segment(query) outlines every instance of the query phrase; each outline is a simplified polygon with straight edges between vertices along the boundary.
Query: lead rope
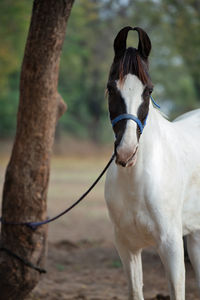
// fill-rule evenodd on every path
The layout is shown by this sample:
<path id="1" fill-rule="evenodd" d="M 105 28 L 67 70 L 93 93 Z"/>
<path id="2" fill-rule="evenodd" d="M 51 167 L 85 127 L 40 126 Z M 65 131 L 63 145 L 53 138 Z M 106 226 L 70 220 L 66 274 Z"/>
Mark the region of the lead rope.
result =
<path id="1" fill-rule="evenodd" d="M 59 218 L 67 213 L 73 208 L 79 204 L 90 192 L 96 185 L 102 177 L 109 167 L 114 159 L 115 155 L 114 153 L 111 158 L 103 170 L 97 178 L 84 194 L 76 201 L 69 207 L 65 210 L 59 214 L 54 217 L 47 219 L 43 221 L 37 222 L 9 222 L 5 221 L 2 217 L 0 217 L 0 221 L 2 224 L 11 225 L 22 225 L 27 226 L 33 230 L 34 230 L 39 226 L 50 223 Z"/>
<path id="2" fill-rule="evenodd" d="M 9 255 L 13 257 L 21 262 L 25 265 L 37 271 L 41 274 L 43 273 L 47 273 L 48 272 L 44 269 L 37 266 L 33 264 L 29 261 L 21 257 L 13 252 L 7 248 L 3 246 L 1 246 L 0 249 L 0 251 L 4 251 L 5 252 Z"/>
<path id="3" fill-rule="evenodd" d="M 115 157 L 114 153 L 111 158 L 103 170 L 97 178 L 84 194 L 68 208 L 59 214 L 52 218 L 44 220 L 45 221 L 35 222 L 7 222 L 1 217 L 0 216 L 0 221 L 2 224 L 9 225 L 23 225 L 28 227 L 34 230 L 39 226 L 50 223 L 57 219 L 66 214 L 81 202 L 90 192 L 96 185 L 105 173 L 111 164 Z M 46 273 L 46 269 L 42 269 L 23 258 L 13 252 L 7 248 L 3 246 L 0 246 L 0 251 L 4 251 L 5 252 L 9 255 L 20 261 L 25 265 L 39 272 L 40 273 Z"/>

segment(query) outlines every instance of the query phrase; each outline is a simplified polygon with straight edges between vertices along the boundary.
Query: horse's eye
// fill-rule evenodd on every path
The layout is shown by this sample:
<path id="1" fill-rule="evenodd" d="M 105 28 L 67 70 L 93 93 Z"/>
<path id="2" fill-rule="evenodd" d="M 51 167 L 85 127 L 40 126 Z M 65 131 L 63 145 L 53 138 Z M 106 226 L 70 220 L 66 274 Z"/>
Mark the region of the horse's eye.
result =
<path id="1" fill-rule="evenodd" d="M 153 91 L 152 87 L 150 90 L 149 88 L 149 94 L 151 95 Z"/>
<path id="2" fill-rule="evenodd" d="M 150 91 L 152 90 L 146 87 L 143 93 L 143 96 L 144 98 L 148 98 L 150 95 L 152 91 Z"/>

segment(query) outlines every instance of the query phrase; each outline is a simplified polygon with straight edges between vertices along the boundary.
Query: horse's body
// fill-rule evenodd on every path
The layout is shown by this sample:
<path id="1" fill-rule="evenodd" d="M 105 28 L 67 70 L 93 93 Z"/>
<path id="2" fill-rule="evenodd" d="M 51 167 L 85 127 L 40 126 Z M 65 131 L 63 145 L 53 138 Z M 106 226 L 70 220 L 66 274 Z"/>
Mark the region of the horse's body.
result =
<path id="1" fill-rule="evenodd" d="M 129 287 L 129 299 L 143 300 L 142 282 L 141 250 L 148 246 L 154 246 L 157 250 L 164 265 L 169 283 L 171 299 L 176 300 L 185 300 L 184 283 L 185 277 L 182 235 L 187 235 L 188 251 L 195 270 L 199 288 L 200 286 L 200 155 L 200 109 L 183 115 L 171 123 L 158 112 L 149 100 L 146 125 L 142 134 L 138 135 L 137 126 L 132 120 L 121 121 L 114 127 L 116 138 L 116 164 L 114 161 L 108 170 L 105 187 L 105 195 L 111 219 L 113 223 L 117 248 L 128 277 Z M 132 71 L 125 74 L 123 83 L 116 77 L 116 90 L 115 99 L 120 92 L 120 99 L 124 99 L 125 107 L 121 104 L 121 110 L 125 109 L 130 114 L 138 114 L 139 107 L 143 106 L 148 97 L 144 96 L 145 86 L 139 76 Z M 117 99 L 115 105 L 110 99 L 110 115 L 117 114 L 112 106 L 117 105 Z"/>

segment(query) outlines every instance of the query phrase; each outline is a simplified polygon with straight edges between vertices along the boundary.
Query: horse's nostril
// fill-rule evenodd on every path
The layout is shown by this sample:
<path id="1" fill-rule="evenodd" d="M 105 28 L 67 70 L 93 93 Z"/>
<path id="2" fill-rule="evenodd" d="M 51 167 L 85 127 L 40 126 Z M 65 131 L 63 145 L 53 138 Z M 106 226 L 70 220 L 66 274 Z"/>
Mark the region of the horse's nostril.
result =
<path id="1" fill-rule="evenodd" d="M 126 167 L 126 162 L 120 161 L 116 159 L 116 163 L 122 166 L 122 167 Z"/>

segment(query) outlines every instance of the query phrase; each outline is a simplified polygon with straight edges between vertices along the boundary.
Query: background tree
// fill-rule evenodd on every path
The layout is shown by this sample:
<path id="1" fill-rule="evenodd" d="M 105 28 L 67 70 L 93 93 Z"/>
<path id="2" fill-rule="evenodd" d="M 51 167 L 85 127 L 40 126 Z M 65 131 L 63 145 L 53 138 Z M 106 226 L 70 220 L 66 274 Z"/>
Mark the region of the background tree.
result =
<path id="1" fill-rule="evenodd" d="M 162 3 L 163 9 L 168 15 L 169 17 L 166 25 L 171 35 L 175 41 L 175 45 L 179 54 L 182 58 L 185 64 L 190 75 L 195 89 L 196 95 L 197 100 L 200 101 L 200 73 L 199 69 L 200 63 L 200 57 L 199 53 L 200 47 L 200 34 L 199 36 L 200 28 L 200 2 L 196 0 L 191 0 L 186 2 L 178 0 L 171 0 Z"/>
<path id="2" fill-rule="evenodd" d="M 171 118 L 181 113 L 199 106 L 199 85 L 200 79 L 199 56 L 200 41 L 199 34 L 200 21 L 198 0 L 169 0 L 165 1 L 145 0 L 137 0 L 133 1 L 127 0 L 77 0 L 73 9 L 73 17 L 69 19 L 68 30 L 68 39 L 64 44 L 61 62 L 61 70 L 59 84 L 59 89 L 63 97 L 67 96 L 69 114 L 63 117 L 59 123 L 59 132 L 81 138 L 91 139 L 100 142 L 109 140 L 111 136 L 108 123 L 106 101 L 104 97 L 105 85 L 113 55 L 112 43 L 114 37 L 120 28 L 127 25 L 140 26 L 146 30 L 151 38 L 153 47 L 152 49 L 150 65 L 151 76 L 155 85 L 153 96 L 162 104 L 162 109 L 169 114 Z M 18 3 L 13 0 L 1 0 L 0 9 L 0 17 L 2 24 L 0 31 L 1 44 L 0 57 L 2 64 L 0 75 L 1 92 L 0 97 L 0 137 L 12 136 L 15 130 L 15 118 L 18 95 L 17 89 L 19 76 L 18 71 L 23 48 L 24 36 L 27 30 L 27 22 L 30 12 L 30 1 L 22 0 Z M 133 33 L 128 36 L 130 45 L 137 45 L 137 35 Z"/>
<path id="3" fill-rule="evenodd" d="M 32 1 L 15 1 L 11 0 L 5 1 L 0 1 L 0 40 L 1 44 L 0 49 L 0 97 L 0 136 L 3 137 L 13 136 L 16 123 L 16 116 L 19 94 L 19 88 L 20 66 L 24 49 L 25 40 L 27 35 L 32 5 Z"/>
<path id="4" fill-rule="evenodd" d="M 46 199 L 49 176 L 50 160 L 55 130 L 56 123 L 58 119 L 63 113 L 66 107 L 62 99 L 57 90 L 59 65 L 61 50 L 65 34 L 66 24 L 69 17 L 73 2 L 73 0 L 34 0 L 31 23 L 27 41 L 21 73 L 20 86 L 20 100 L 18 114 L 16 137 L 10 161 L 7 168 L 3 194 L 3 200 L 2 213 L 4 221 L 11 222 L 37 221 L 46 219 Z M 13 253 L 40 268 L 44 266 L 46 249 L 47 231 L 46 225 L 33 231 L 33 230 L 25 226 L 18 226 L 2 224 L 1 236 L 0 281 L 0 288 L 1 292 L 0 299 L 5 300 L 24 299 L 40 278 L 40 273 L 24 264 L 21 260 L 10 254 Z"/>

